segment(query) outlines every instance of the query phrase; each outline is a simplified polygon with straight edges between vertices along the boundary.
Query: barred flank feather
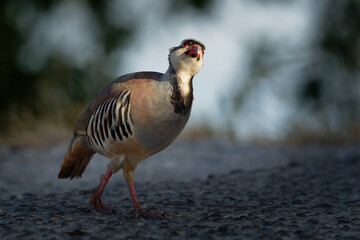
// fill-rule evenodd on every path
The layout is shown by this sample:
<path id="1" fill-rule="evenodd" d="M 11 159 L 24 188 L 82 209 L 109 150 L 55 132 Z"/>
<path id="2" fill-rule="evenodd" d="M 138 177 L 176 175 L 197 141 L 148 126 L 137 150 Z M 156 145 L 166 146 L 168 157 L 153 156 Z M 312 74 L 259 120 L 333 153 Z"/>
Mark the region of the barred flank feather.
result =
<path id="1" fill-rule="evenodd" d="M 100 104 L 96 109 L 90 118 L 87 128 L 87 134 L 91 143 L 92 147 L 100 152 L 104 151 L 110 142 L 114 142 L 123 141 L 127 138 L 133 134 L 133 124 L 130 113 L 130 100 L 131 92 L 128 90 L 120 92 L 118 98 L 111 98 Z"/>

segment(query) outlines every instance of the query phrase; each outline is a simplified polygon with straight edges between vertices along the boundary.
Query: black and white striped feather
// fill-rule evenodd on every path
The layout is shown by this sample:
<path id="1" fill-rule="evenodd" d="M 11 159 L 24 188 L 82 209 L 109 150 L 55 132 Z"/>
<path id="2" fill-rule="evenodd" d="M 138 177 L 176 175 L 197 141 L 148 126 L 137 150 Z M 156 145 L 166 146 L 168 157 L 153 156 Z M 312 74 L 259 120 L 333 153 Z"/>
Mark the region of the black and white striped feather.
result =
<path id="1" fill-rule="evenodd" d="M 133 134 L 133 130 L 134 124 L 131 118 L 130 110 L 130 102 L 131 90 L 123 90 L 117 98 L 111 98 L 105 101 L 98 106 L 91 116 L 88 123 L 87 130 L 87 134 L 89 138 L 91 144 L 94 149 L 100 152 L 107 152 L 109 145 L 119 142 L 123 142 Z"/>

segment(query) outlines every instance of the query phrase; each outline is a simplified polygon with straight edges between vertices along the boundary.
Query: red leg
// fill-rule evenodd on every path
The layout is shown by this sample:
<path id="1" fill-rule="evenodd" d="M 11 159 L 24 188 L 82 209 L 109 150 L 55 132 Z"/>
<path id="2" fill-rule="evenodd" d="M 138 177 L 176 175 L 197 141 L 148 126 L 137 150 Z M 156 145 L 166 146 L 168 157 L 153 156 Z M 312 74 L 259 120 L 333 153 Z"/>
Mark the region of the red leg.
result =
<path id="1" fill-rule="evenodd" d="M 129 185 L 128 186 L 131 197 L 135 210 L 137 216 L 140 216 L 146 218 L 146 219 L 151 218 L 164 218 L 164 215 L 160 213 L 155 213 L 147 212 L 141 209 L 139 202 L 138 202 L 135 190 L 134 183 L 132 182 L 127 184 Z"/>
<path id="2" fill-rule="evenodd" d="M 108 166 L 107 172 L 103 175 L 101 175 L 100 179 L 100 183 L 98 187 L 94 189 L 94 191 L 92 196 L 90 200 L 90 204 L 89 205 L 90 209 L 94 209 L 98 211 L 108 211 L 109 209 L 102 203 L 101 198 L 102 195 L 106 185 L 108 182 L 112 174 L 112 170 L 110 166 Z"/>

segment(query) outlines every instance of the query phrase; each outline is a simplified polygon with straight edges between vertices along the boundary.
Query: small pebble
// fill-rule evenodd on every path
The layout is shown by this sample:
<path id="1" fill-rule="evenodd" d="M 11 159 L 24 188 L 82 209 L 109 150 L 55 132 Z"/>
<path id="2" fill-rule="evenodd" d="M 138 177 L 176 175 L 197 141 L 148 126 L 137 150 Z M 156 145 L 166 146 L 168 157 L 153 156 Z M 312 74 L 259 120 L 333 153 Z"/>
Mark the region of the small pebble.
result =
<path id="1" fill-rule="evenodd" d="M 219 227 L 218 226 L 218 231 L 220 232 L 224 232 L 223 233 L 227 231 L 228 230 L 228 226 L 227 225 L 223 225 Z"/>
<path id="2" fill-rule="evenodd" d="M 0 209 L 0 216 L 6 216 L 7 215 L 7 211 L 3 209 Z"/>

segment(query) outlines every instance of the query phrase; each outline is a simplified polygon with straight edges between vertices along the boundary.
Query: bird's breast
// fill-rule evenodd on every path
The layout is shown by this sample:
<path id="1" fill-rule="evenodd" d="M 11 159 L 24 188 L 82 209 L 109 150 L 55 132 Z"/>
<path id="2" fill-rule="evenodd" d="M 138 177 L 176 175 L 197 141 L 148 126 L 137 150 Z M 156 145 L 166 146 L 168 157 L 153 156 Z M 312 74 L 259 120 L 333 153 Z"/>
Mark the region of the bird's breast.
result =
<path id="1" fill-rule="evenodd" d="M 134 97 L 132 103 L 132 116 L 134 123 L 134 135 L 146 149 L 153 149 L 164 148 L 173 142 L 183 129 L 189 118 L 190 112 L 185 115 L 175 113 L 171 100 L 172 89 L 170 84 L 163 83 L 163 85 L 153 87 L 149 86 L 137 89 L 138 92 L 133 93 L 140 97 Z"/>

